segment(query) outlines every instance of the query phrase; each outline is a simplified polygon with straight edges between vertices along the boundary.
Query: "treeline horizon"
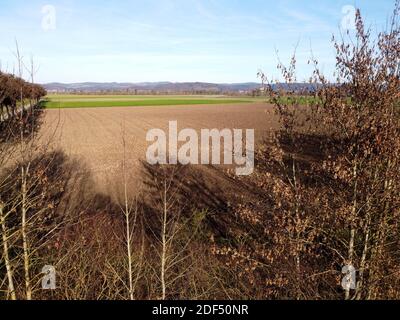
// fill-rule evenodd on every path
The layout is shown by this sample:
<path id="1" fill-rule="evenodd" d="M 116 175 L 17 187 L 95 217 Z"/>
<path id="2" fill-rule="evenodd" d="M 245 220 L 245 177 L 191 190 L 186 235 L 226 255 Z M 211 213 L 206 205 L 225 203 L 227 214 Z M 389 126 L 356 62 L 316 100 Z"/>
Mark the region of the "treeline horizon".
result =
<path id="1" fill-rule="evenodd" d="M 66 83 L 53 82 L 41 84 L 51 93 L 80 94 L 111 94 L 154 95 L 202 95 L 222 94 L 229 95 L 263 95 L 262 82 L 225 84 L 201 82 L 150 82 L 141 84 L 135 83 L 101 82 L 88 82 Z M 318 85 L 303 82 L 289 84 L 283 83 L 278 83 L 272 84 L 276 91 L 281 90 L 291 92 L 295 92 L 299 94 L 310 94 L 318 89 Z"/>

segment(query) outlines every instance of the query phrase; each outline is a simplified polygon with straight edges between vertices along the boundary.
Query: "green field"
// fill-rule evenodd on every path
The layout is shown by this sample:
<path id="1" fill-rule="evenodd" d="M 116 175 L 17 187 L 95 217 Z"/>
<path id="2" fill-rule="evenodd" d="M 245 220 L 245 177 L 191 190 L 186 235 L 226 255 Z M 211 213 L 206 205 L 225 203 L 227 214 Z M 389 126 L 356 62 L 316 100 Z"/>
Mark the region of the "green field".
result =
<path id="1" fill-rule="evenodd" d="M 43 106 L 48 109 L 65 108 L 94 108 L 119 107 L 159 106 L 188 105 L 221 104 L 246 103 L 258 101 L 252 98 L 242 97 L 212 96 L 157 96 L 109 95 L 49 95 L 43 102 Z"/>

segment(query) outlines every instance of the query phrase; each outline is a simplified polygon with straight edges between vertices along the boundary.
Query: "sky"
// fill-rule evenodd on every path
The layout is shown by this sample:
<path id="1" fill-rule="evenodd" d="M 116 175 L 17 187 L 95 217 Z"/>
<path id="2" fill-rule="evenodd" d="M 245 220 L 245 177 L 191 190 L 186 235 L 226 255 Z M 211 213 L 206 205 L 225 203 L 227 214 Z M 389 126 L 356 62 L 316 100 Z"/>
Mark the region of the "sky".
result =
<path id="1" fill-rule="evenodd" d="M 223 83 L 258 82 L 257 74 L 260 69 L 270 78 L 280 79 L 277 67 L 278 59 L 285 63 L 297 47 L 297 77 L 299 81 L 306 80 L 312 71 L 306 62 L 312 55 L 319 59 L 321 66 L 328 77 L 333 71 L 335 61 L 331 37 L 346 29 L 353 30 L 352 17 L 354 7 L 359 7 L 367 23 L 374 31 L 384 28 L 394 6 L 394 0 L 234 0 L 121 0 L 117 1 L 95 0 L 0 0 L 0 61 L 2 70 L 12 72 L 15 68 L 15 40 L 17 40 L 27 66 L 32 56 L 36 68 L 35 81 L 40 83 L 57 82 L 151 82 L 160 81 L 183 82 L 193 81 Z M 24 77 L 29 77 L 26 71 Z"/>

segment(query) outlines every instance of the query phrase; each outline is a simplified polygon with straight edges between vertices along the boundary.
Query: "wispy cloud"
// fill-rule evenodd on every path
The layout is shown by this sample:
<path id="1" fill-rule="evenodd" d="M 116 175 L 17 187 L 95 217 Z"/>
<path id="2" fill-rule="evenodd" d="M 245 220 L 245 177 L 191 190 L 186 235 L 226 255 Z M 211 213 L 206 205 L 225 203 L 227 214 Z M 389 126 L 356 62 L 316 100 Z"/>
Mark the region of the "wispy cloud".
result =
<path id="1" fill-rule="evenodd" d="M 13 65 L 14 58 L 11 53 L 14 46 L 14 38 L 18 39 L 22 49 L 26 55 L 34 54 L 42 66 L 37 78 L 41 81 L 92 80 L 99 78 L 110 81 L 131 80 L 157 81 L 161 79 L 174 81 L 183 80 L 200 80 L 220 82 L 257 81 L 256 74 L 260 67 L 272 74 L 277 71 L 275 49 L 279 49 L 282 60 L 290 56 L 294 45 L 301 40 L 298 50 L 299 56 L 299 78 L 307 76 L 308 71 L 306 61 L 310 52 L 310 42 L 316 55 L 329 67 L 333 65 L 330 37 L 337 30 L 342 14 L 341 9 L 343 5 L 348 4 L 348 0 L 328 1 L 306 0 L 294 1 L 257 0 L 242 1 L 238 0 L 137 0 L 113 2 L 104 0 L 90 1 L 66 0 L 50 0 L 51 4 L 55 6 L 57 15 L 57 29 L 44 33 L 41 26 L 43 0 L 26 1 L 2 0 L 0 15 L 0 59 L 3 65 Z M 368 18 L 374 22 L 384 20 L 391 5 L 385 0 L 378 3 L 372 0 L 366 0 L 361 3 Z"/>

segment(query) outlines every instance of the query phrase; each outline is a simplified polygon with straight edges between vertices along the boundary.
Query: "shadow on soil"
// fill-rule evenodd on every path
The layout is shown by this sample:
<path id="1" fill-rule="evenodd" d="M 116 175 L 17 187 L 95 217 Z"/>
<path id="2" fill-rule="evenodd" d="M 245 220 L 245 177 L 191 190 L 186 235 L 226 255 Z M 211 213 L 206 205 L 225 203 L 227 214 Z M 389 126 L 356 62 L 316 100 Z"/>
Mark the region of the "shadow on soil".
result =
<path id="1" fill-rule="evenodd" d="M 142 178 L 144 187 L 140 194 L 135 197 L 128 194 L 129 202 L 141 215 L 144 219 L 148 235 L 158 233 L 160 226 L 160 217 L 163 213 L 165 192 L 167 197 L 167 209 L 173 215 L 185 218 L 189 218 L 200 211 L 204 216 L 204 222 L 209 232 L 216 237 L 227 239 L 232 230 L 241 229 L 245 232 L 250 232 L 235 215 L 235 208 L 241 204 L 251 205 L 254 209 L 266 211 L 271 204 L 273 200 L 251 177 L 243 179 L 236 177 L 217 167 L 211 166 L 155 166 L 142 162 Z M 41 155 L 31 161 L 30 178 L 31 183 L 30 188 L 31 196 L 37 198 L 41 194 L 47 195 L 31 208 L 32 212 L 41 207 L 49 208 L 46 221 L 57 223 L 61 220 L 75 220 L 83 215 L 90 217 L 94 215 L 105 214 L 109 217 L 118 225 L 123 223 L 124 219 L 123 210 L 124 206 L 123 199 L 118 203 L 109 196 L 97 193 L 94 188 L 94 183 L 91 173 L 82 162 L 69 158 L 59 150 L 45 155 Z M 288 152 L 296 152 L 299 156 L 298 164 L 303 172 L 310 169 L 312 161 L 321 161 L 320 137 L 299 136 L 295 144 L 282 141 Z M 9 178 L 1 180 L 0 190 L 1 198 L 5 205 L 14 206 L 18 201 L 22 184 L 19 179 L 20 165 L 11 169 L 7 169 L 3 175 Z M 268 154 L 264 154 L 256 159 L 256 172 L 268 172 L 283 179 L 283 174 L 275 163 L 268 161 Z M 319 184 L 331 183 L 331 178 L 327 176 L 317 181 L 308 182 L 317 188 Z M 292 149 L 298 145 L 302 145 L 301 149 Z M 301 179 L 308 179 L 307 175 L 303 175 Z"/>
<path id="2" fill-rule="evenodd" d="M 55 261 L 39 261 L 38 266 L 50 263 L 63 263 L 63 253 L 60 243 L 69 252 L 71 247 L 71 261 L 78 262 L 88 260 L 96 271 L 90 281 L 99 281 L 94 287 L 101 288 L 102 263 L 116 254 L 116 250 L 124 250 L 123 240 L 125 217 L 123 213 L 124 205 L 123 201 L 117 202 L 109 196 L 96 192 L 91 172 L 81 161 L 69 158 L 61 151 L 53 151 L 36 157 L 30 161 L 28 192 L 28 199 L 35 199 L 29 204 L 28 215 L 30 221 L 41 228 L 30 234 L 31 240 L 44 246 L 39 255 Z M 166 198 L 166 207 L 170 218 L 182 221 L 190 221 L 199 216 L 201 220 L 201 235 L 195 240 L 205 247 L 210 247 L 210 237 L 218 244 L 227 244 L 233 247 L 252 237 L 256 239 L 263 232 L 242 221 L 236 210 L 242 204 L 262 214 L 264 219 L 269 219 L 269 209 L 274 200 L 252 177 L 238 178 L 217 167 L 209 166 L 153 166 L 143 162 L 141 165 L 144 188 L 139 196 L 128 195 L 130 204 L 139 214 L 147 245 L 159 243 L 153 239 L 159 237 L 161 229 L 161 219 Z M 20 229 L 21 193 L 20 167 L 26 167 L 28 163 L 22 163 L 12 168 L 2 169 L 0 180 L 0 201 L 5 212 L 12 212 L 7 222 L 8 231 Z M 320 162 L 323 157 L 319 137 L 299 136 L 297 141 L 281 141 L 286 151 L 296 153 L 299 158 L 299 165 L 304 169 L 309 168 L 313 161 Z M 256 173 L 267 172 L 284 179 L 282 173 L 274 163 L 268 160 L 270 154 L 264 153 L 256 159 Z M 11 256 L 17 258 L 21 256 L 21 245 L 17 245 Z M 316 182 L 310 180 L 310 185 L 317 186 L 326 182 L 322 179 Z M 16 273 L 17 283 L 23 283 L 23 274 Z M 5 266 L 0 261 L 0 272 L 4 271 Z M 20 239 L 10 239 L 18 244 Z M 72 262 L 66 261 L 66 269 Z M 40 274 L 39 268 L 34 274 Z M 142 230 L 136 235 L 141 236 Z M 305 174 L 302 179 L 308 179 Z"/>

